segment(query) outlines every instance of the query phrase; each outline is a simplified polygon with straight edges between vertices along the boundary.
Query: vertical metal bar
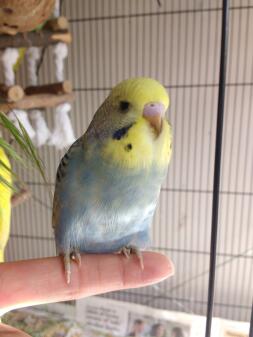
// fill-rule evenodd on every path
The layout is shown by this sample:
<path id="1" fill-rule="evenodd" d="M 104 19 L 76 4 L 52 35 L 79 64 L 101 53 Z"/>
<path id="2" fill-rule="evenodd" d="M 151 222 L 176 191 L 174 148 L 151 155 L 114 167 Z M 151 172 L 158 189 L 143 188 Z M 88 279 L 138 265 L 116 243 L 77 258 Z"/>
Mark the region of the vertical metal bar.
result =
<path id="1" fill-rule="evenodd" d="M 252 302 L 251 316 L 250 326 L 249 337 L 253 337 L 253 304 Z"/>
<path id="2" fill-rule="evenodd" d="M 222 140 L 225 94 L 226 76 L 227 54 L 228 49 L 229 17 L 229 0 L 223 0 L 222 19 L 221 47 L 220 58 L 219 90 L 218 99 L 218 108 L 217 115 L 216 136 L 215 157 L 214 170 L 213 192 L 212 213 L 211 243 L 210 248 L 210 267 L 209 276 L 208 295 L 207 316 L 205 337 L 211 337 L 211 329 L 214 297 L 215 281 L 216 255 L 217 242 L 218 224 L 219 200 L 220 177 L 221 165 Z"/>

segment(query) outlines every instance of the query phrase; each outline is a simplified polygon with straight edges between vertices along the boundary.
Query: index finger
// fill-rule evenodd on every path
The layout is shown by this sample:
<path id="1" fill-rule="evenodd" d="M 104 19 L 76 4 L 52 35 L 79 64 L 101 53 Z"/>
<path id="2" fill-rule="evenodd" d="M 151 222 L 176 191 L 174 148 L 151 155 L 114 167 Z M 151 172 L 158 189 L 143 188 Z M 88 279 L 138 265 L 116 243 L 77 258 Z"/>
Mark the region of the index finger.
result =
<path id="1" fill-rule="evenodd" d="M 173 274 L 173 264 L 167 257 L 161 254 L 150 252 L 143 252 L 144 270 L 141 269 L 135 256 L 132 256 L 128 259 L 121 255 L 105 254 L 82 255 L 82 265 L 80 269 L 74 262 L 72 265 L 71 283 L 67 285 L 63 269 L 63 264 L 60 257 L 53 257 L 0 264 L 0 314 L 13 309 L 34 305 L 62 301 L 72 300 L 87 296 L 123 289 L 141 287 L 159 282 Z"/>

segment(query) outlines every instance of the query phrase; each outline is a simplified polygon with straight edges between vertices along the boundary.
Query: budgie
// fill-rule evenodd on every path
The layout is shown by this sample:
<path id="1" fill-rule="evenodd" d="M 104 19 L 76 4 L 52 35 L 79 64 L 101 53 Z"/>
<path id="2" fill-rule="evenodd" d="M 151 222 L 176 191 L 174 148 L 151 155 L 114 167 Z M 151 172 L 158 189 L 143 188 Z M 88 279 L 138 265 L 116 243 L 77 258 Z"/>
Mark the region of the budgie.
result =
<path id="1" fill-rule="evenodd" d="M 11 197 L 12 191 L 10 187 L 5 184 L 0 180 L 0 262 L 4 262 L 4 250 L 6 246 L 7 242 L 9 238 L 10 229 L 11 209 Z M 4 178 L 10 185 L 12 181 L 11 172 L 8 170 L 3 166 L 10 167 L 10 163 L 3 149 L 0 146 L 0 177 Z"/>
<path id="2" fill-rule="evenodd" d="M 169 98 L 166 90 L 159 82 L 150 78 L 134 78 L 123 81 L 114 87 L 109 95 L 96 112 L 87 130 L 69 149 L 62 159 L 57 170 L 52 216 L 57 252 L 63 256 L 66 278 L 69 284 L 71 273 L 71 260 L 81 263 L 81 253 L 122 253 L 128 257 L 131 253 L 136 254 L 142 268 L 143 264 L 141 252 L 149 243 L 149 230 L 160 192 L 161 185 L 167 175 L 167 167 L 172 153 L 172 133 L 171 126 L 164 117 L 169 104 Z"/>

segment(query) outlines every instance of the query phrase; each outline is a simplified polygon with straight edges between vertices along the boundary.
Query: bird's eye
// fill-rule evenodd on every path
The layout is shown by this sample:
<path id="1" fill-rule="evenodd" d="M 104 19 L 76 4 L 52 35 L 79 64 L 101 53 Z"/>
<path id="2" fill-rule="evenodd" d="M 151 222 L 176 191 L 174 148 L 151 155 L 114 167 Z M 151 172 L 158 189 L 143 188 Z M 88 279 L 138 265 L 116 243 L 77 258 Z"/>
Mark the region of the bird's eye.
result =
<path id="1" fill-rule="evenodd" d="M 129 102 L 125 101 L 120 101 L 120 111 L 125 113 L 126 112 L 128 111 L 130 104 Z"/>

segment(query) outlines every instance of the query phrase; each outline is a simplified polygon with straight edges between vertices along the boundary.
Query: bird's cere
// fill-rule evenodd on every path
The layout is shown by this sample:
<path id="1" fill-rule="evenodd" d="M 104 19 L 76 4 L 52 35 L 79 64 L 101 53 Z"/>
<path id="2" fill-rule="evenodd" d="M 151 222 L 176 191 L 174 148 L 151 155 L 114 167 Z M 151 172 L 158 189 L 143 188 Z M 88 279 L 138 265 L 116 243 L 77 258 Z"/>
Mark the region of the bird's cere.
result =
<path id="1" fill-rule="evenodd" d="M 146 104 L 144 107 L 143 113 L 143 117 L 148 120 L 151 125 L 155 130 L 158 136 L 160 134 L 162 127 L 162 119 L 164 118 L 165 114 L 165 107 L 162 103 L 158 102 L 153 102 Z"/>

